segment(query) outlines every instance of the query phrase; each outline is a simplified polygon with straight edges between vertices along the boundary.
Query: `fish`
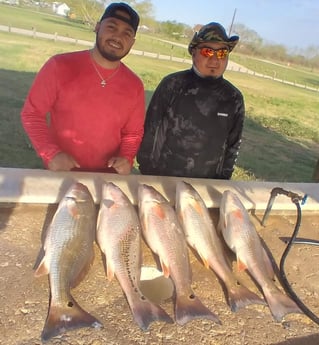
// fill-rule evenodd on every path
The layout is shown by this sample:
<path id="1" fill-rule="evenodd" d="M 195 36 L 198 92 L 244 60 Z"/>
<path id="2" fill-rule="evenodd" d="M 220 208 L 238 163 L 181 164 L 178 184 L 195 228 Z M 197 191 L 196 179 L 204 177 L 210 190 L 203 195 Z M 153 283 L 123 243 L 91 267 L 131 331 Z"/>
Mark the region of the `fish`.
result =
<path id="1" fill-rule="evenodd" d="M 262 243 L 258 233 L 254 225 L 250 219 L 248 212 L 239 198 L 235 193 L 229 190 L 225 190 L 222 196 L 220 206 L 220 217 L 218 227 L 222 234 L 229 248 L 236 254 L 238 267 L 239 271 L 247 270 L 258 284 L 262 290 L 272 315 L 276 322 L 280 322 L 287 314 L 294 313 L 303 313 L 293 300 L 287 295 L 283 293 L 275 283 L 274 278 L 274 269 L 270 258 Z"/>
<path id="2" fill-rule="evenodd" d="M 100 321 L 82 308 L 73 297 L 70 290 L 82 281 L 89 269 L 94 259 L 94 245 L 96 221 L 96 209 L 92 196 L 87 187 L 83 184 L 78 182 L 74 182 L 67 191 L 61 200 L 49 226 L 46 232 L 43 245 L 43 256 L 35 267 L 34 275 L 37 277 L 47 274 L 49 276 L 50 292 L 50 300 L 48 314 L 41 335 L 42 340 L 46 341 L 53 337 L 72 329 L 87 327 L 100 328 L 103 326 Z"/>
<path id="3" fill-rule="evenodd" d="M 126 297 L 135 321 L 143 331 L 147 330 L 153 321 L 164 321 L 170 324 L 174 322 L 170 316 L 159 306 L 149 300 L 141 291 L 140 286 L 141 264 L 142 253 L 141 250 L 141 227 L 137 212 L 135 208 L 127 196 L 118 186 L 111 182 L 107 182 L 102 184 L 102 195 L 97 223 L 97 242 L 106 259 L 107 272 L 106 272 L 108 280 L 111 281 L 115 275 Z"/>
<path id="4" fill-rule="evenodd" d="M 138 204 L 139 216 L 141 223 L 143 236 L 146 242 L 154 254 L 158 257 L 164 276 L 172 279 L 175 289 L 174 308 L 176 324 L 184 325 L 192 320 L 201 318 L 211 320 L 221 325 L 221 323 L 217 315 L 209 310 L 200 300 L 195 294 L 191 287 L 192 281 L 192 274 L 189 260 L 187 243 L 182 229 L 174 209 L 165 197 L 152 186 L 145 184 L 138 185 Z"/>
<path id="5" fill-rule="evenodd" d="M 180 180 L 176 186 L 175 208 L 179 220 L 185 233 L 187 244 L 196 251 L 206 268 L 211 268 L 224 283 L 227 291 L 228 303 L 232 311 L 234 312 L 251 304 L 265 304 L 264 300 L 244 286 L 239 284 L 225 256 L 224 247 L 222 240 L 218 235 L 214 224 L 205 203 L 199 193 L 190 183 Z"/>

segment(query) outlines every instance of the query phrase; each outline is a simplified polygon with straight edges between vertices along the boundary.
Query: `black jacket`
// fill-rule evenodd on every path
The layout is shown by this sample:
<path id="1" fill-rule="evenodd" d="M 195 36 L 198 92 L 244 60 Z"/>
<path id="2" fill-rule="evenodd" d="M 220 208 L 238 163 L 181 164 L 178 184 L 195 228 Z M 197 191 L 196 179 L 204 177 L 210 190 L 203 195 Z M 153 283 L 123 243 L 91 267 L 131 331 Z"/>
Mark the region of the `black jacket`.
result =
<path id="1" fill-rule="evenodd" d="M 144 135 L 137 159 L 141 173 L 150 175 L 192 177 L 222 179 L 230 179 L 233 172 L 241 141 L 245 112 L 243 96 L 239 90 L 222 77 L 217 79 L 200 77 L 191 69 L 166 76 L 159 84 L 152 97 L 146 115 Z"/>

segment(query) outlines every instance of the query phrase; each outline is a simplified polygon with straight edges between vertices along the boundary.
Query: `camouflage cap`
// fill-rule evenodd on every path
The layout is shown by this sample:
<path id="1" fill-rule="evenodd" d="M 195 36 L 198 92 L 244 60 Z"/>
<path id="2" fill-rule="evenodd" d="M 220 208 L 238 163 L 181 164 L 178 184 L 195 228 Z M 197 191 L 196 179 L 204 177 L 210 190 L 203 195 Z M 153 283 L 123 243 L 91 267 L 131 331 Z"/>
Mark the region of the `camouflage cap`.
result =
<path id="1" fill-rule="evenodd" d="M 189 54 L 192 54 L 192 50 L 200 43 L 208 42 L 225 43 L 228 47 L 230 52 L 235 47 L 239 40 L 239 36 L 234 36 L 228 37 L 224 28 L 221 24 L 215 22 L 211 22 L 203 26 L 199 31 L 194 34 L 193 38 L 188 47 Z"/>

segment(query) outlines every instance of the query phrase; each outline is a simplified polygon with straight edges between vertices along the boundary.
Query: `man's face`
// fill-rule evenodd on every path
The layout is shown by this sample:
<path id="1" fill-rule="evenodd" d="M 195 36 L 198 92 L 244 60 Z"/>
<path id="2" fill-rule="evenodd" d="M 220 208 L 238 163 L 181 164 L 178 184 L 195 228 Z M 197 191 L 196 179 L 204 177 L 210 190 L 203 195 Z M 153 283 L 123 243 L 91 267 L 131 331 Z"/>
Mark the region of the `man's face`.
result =
<path id="1" fill-rule="evenodd" d="M 209 42 L 205 43 L 201 43 L 193 49 L 192 56 L 194 65 L 201 74 L 206 77 L 212 77 L 217 78 L 222 76 L 227 66 L 228 60 L 228 55 L 229 51 L 227 46 L 223 43 L 216 43 Z"/>
<path id="2" fill-rule="evenodd" d="M 112 17 L 103 20 L 96 25 L 96 45 L 101 55 L 105 58 L 110 61 L 116 61 L 120 60 L 128 54 L 135 41 L 135 33 L 132 27 L 127 23 L 119 19 Z M 129 18 L 129 16 L 126 12 L 120 11 L 116 12 L 120 15 Z"/>

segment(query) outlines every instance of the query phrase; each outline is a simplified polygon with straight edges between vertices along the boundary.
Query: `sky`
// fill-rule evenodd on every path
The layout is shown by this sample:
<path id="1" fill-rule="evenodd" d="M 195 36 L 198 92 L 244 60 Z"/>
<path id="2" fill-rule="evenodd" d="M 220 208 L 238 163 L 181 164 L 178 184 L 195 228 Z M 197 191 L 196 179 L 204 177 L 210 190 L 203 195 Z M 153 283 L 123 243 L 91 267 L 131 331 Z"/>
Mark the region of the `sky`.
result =
<path id="1" fill-rule="evenodd" d="M 248 28 L 254 31 L 263 39 L 265 43 L 277 44 L 281 44 L 288 48 L 307 48 L 311 46 L 319 47 L 319 0 L 209 0 L 151 0 L 155 11 L 155 19 L 159 21 L 175 20 L 177 22 L 186 24 L 192 27 L 197 24 L 205 24 L 213 21 L 221 23 L 225 28 L 227 32 L 231 24 L 235 11 L 234 24 L 243 24 Z"/>

